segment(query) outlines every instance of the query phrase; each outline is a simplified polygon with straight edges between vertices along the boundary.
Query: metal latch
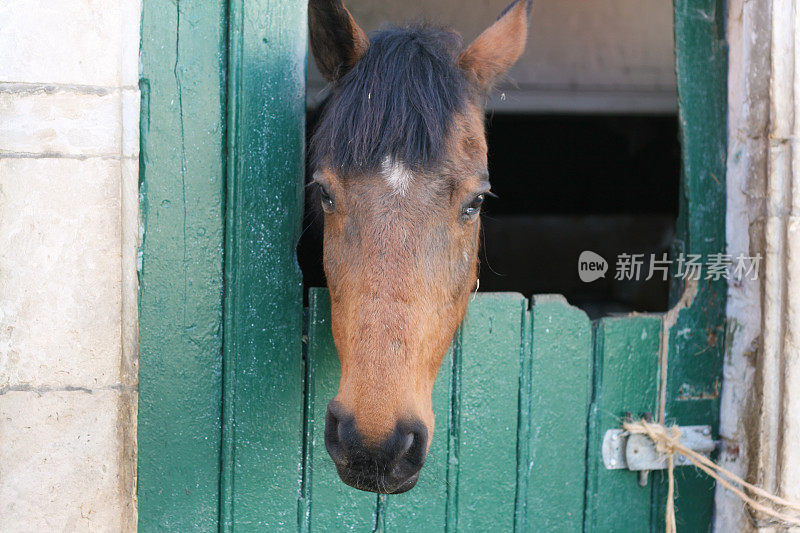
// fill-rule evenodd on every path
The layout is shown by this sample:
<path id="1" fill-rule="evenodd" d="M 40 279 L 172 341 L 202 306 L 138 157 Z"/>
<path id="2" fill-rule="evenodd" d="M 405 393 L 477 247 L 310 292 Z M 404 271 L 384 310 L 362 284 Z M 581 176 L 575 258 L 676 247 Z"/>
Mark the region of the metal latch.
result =
<path id="1" fill-rule="evenodd" d="M 651 470 L 662 470 L 667 468 L 668 456 L 660 453 L 656 449 L 655 443 L 643 434 L 630 434 L 623 429 L 611 429 L 605 433 L 602 445 L 602 455 L 606 469 L 626 469 L 640 472 L 640 485 L 645 486 L 647 482 L 647 473 Z M 688 448 L 705 456 L 709 456 L 715 450 L 715 443 L 712 437 L 710 426 L 679 426 L 681 434 L 680 442 Z M 683 455 L 674 455 L 674 466 L 690 465 L 691 461 Z"/>

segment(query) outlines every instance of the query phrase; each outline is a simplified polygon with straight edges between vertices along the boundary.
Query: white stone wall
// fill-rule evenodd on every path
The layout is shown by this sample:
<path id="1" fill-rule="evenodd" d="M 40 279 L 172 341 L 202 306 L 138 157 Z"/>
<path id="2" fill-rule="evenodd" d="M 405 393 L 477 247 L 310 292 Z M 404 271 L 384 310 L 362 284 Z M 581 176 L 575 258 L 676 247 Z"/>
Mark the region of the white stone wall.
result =
<path id="1" fill-rule="evenodd" d="M 728 4 L 729 86 L 727 196 L 727 241 L 730 255 L 763 256 L 758 280 L 730 281 L 727 306 L 728 326 L 722 397 L 720 433 L 724 443 L 720 456 L 723 466 L 769 491 L 797 502 L 800 498 L 800 341 L 800 0 L 730 0 Z M 775 527 L 764 517 L 749 511 L 734 494 L 718 486 L 714 530 L 719 532 L 786 531 Z"/>
<path id="2" fill-rule="evenodd" d="M 729 46 L 728 108 L 727 218 L 726 223 L 727 252 L 733 256 L 763 254 L 763 229 L 765 205 L 766 160 L 769 113 L 769 0 L 730 0 L 728 7 L 727 38 Z M 754 376 L 761 331 L 761 289 L 759 280 L 745 279 L 729 284 L 727 306 L 727 335 L 723 374 L 720 434 L 723 443 L 719 457 L 721 465 L 742 477 L 747 477 L 753 448 L 747 434 L 752 434 L 754 425 L 747 412 L 753 399 Z M 753 531 L 746 509 L 739 498 L 722 487 L 717 487 L 714 531 L 727 533 Z"/>
<path id="3" fill-rule="evenodd" d="M 140 0 L 5 0 L 0 3 L 0 331 L 0 531 L 135 531 L 137 295 L 136 256 L 138 233 L 138 138 L 139 116 L 138 61 Z"/>

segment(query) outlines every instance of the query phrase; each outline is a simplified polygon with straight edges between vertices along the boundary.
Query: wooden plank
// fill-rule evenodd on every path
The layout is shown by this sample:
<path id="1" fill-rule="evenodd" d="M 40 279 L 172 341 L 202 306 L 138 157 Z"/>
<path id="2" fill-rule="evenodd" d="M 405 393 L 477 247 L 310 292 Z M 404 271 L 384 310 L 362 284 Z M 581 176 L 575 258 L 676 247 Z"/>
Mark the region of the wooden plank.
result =
<path id="1" fill-rule="evenodd" d="M 725 177 L 727 150 L 727 47 L 724 36 L 726 17 L 723 0 L 676 0 L 674 4 L 676 65 L 680 106 L 679 114 L 682 151 L 682 189 L 675 252 L 701 255 L 707 262 L 710 254 L 725 253 Z M 727 281 L 700 279 L 696 297 L 688 309 L 681 311 L 670 331 L 666 396 L 666 421 L 683 425 L 710 424 L 716 436 L 719 419 Z M 705 531 L 711 522 L 714 498 L 714 482 L 693 469 L 683 469 L 676 479 L 676 511 L 678 527 Z M 662 524 L 667 485 L 662 475 L 657 473 L 655 506 L 659 513 L 658 524 Z M 685 286 L 677 281 L 671 288 L 671 301 L 676 303 Z"/>
<path id="2" fill-rule="evenodd" d="M 330 300 L 327 289 L 313 288 L 309 290 L 307 411 L 308 415 L 306 439 L 308 468 L 305 481 L 309 509 L 304 526 L 309 531 L 341 530 L 358 531 L 373 531 L 377 520 L 377 495 L 349 487 L 340 480 L 332 460 L 326 450 L 324 442 L 325 415 L 328 403 L 336 394 L 339 386 L 340 364 L 331 333 Z"/>
<path id="3" fill-rule="evenodd" d="M 237 1 L 229 2 L 229 28 L 228 171 L 225 280 L 226 284 L 225 317 L 222 518 L 222 529 L 271 530 L 297 527 L 302 455 L 303 390 L 302 331 L 302 278 L 294 255 L 302 218 L 302 188 L 304 173 L 305 110 L 304 99 L 306 48 L 306 2 L 302 0 Z"/>
<path id="4" fill-rule="evenodd" d="M 381 501 L 380 512 L 381 521 L 385 531 L 417 532 L 424 531 L 444 531 L 446 527 L 448 489 L 448 450 L 451 397 L 453 349 L 452 344 L 443 360 L 435 382 L 432 397 L 436 425 L 431 446 L 419 480 L 414 489 L 403 494 L 384 497 Z"/>
<path id="5" fill-rule="evenodd" d="M 515 522 L 515 498 L 517 486 L 517 416 L 521 361 L 523 323 L 528 302 L 522 295 L 514 293 L 479 293 L 469 307 L 461 332 L 460 348 L 455 355 L 457 383 L 454 391 L 456 424 L 453 428 L 453 443 L 458 469 L 456 487 L 454 521 L 448 522 L 448 529 L 467 531 L 512 530 Z"/>
<path id="6" fill-rule="evenodd" d="M 583 311 L 570 306 L 562 296 L 545 295 L 535 297 L 532 312 L 532 365 L 529 449 L 527 471 L 528 476 L 526 505 L 527 531 L 580 531 L 582 527 L 585 492 L 587 428 L 592 388 L 593 354 L 591 322 Z"/>
<path id="7" fill-rule="evenodd" d="M 144 0 L 142 7 L 141 70 L 141 150 L 140 161 L 142 238 L 139 306 L 138 503 L 139 529 L 143 531 L 168 530 L 217 530 L 218 508 L 221 387 L 223 225 L 225 169 L 224 134 L 226 3 L 218 0 L 177 3 L 165 0 Z"/>
<path id="8" fill-rule="evenodd" d="M 531 475 L 531 448 L 530 444 L 532 424 L 532 382 L 533 378 L 532 357 L 532 310 L 528 307 L 523 314 L 520 375 L 518 401 L 517 458 L 517 485 L 515 497 L 515 531 L 526 531 L 530 529 L 528 525 L 528 494 Z"/>
<path id="9" fill-rule="evenodd" d="M 661 319 L 656 316 L 633 316 L 602 319 L 596 324 L 594 397 L 591 408 L 589 428 L 587 492 L 586 497 L 585 530 L 589 532 L 623 531 L 633 533 L 650 531 L 652 521 L 651 486 L 639 487 L 637 473 L 624 470 L 606 470 L 603 464 L 601 450 L 603 434 L 609 429 L 620 427 L 626 412 L 638 417 L 646 413 L 655 413 L 658 393 L 658 359 Z"/>
<path id="10" fill-rule="evenodd" d="M 725 194 L 727 91 L 727 47 L 722 37 L 725 21 L 724 10 L 718 0 L 680 0 L 675 3 L 676 49 L 679 94 L 681 102 L 680 121 L 683 172 L 681 201 L 675 253 L 700 254 L 706 262 L 710 254 L 725 252 Z M 726 281 L 701 279 L 698 284 L 698 293 L 689 309 L 682 311 L 670 332 L 670 347 L 667 395 L 667 411 L 669 416 L 683 424 L 716 424 L 718 420 L 724 329 Z M 671 301 L 677 302 L 685 285 L 676 279 L 671 288 Z"/>

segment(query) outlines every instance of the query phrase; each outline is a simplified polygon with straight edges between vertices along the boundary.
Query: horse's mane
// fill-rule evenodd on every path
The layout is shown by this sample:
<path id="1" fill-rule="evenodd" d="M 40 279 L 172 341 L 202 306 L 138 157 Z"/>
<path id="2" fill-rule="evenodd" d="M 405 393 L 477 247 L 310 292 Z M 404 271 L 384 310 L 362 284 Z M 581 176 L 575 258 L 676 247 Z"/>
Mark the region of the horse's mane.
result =
<path id="1" fill-rule="evenodd" d="M 416 169 L 436 164 L 443 155 L 445 143 L 454 115 L 462 109 L 467 98 L 468 85 L 465 76 L 456 64 L 455 58 L 462 42 L 458 33 L 427 25 L 414 25 L 403 28 L 388 27 L 371 34 L 369 49 L 354 68 L 334 84 L 331 94 L 323 105 L 318 125 L 311 139 L 311 162 L 314 167 L 323 162 L 344 174 L 378 168 L 387 157 Z"/>

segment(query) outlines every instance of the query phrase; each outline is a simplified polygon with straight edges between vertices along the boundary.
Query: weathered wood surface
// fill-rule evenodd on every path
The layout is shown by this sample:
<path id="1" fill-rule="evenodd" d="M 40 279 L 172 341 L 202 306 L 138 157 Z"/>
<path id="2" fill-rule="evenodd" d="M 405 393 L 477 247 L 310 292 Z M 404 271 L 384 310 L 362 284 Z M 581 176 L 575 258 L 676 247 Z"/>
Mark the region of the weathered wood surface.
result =
<path id="1" fill-rule="evenodd" d="M 227 16 L 225 1 L 175 2 L 163 0 L 145 0 L 142 7 L 141 84 L 140 218 L 144 231 L 141 243 L 139 314 L 138 506 L 140 531 L 210 529 L 218 527 L 221 379 L 224 206 L 225 189 L 225 60 Z"/>
<path id="2" fill-rule="evenodd" d="M 591 532 L 623 531 L 631 533 L 651 531 L 652 513 L 652 482 L 645 489 L 639 486 L 637 473 L 625 470 L 605 470 L 601 454 L 602 439 L 606 430 L 620 427 L 627 413 L 635 417 L 656 413 L 658 393 L 658 355 L 662 320 L 657 315 L 602 319 L 596 324 L 594 392 L 588 429 L 589 439 L 587 459 L 588 478 L 586 498 L 585 530 Z"/>
<path id="3" fill-rule="evenodd" d="M 725 239 L 727 128 L 727 44 L 724 36 L 726 17 L 723 0 L 677 0 L 674 4 L 676 67 L 678 76 L 679 114 L 682 150 L 681 202 L 674 251 L 702 255 L 704 263 L 709 261 L 712 254 L 726 253 Z M 716 436 L 719 420 L 727 283 L 726 279 L 705 279 L 699 280 L 697 294 L 689 307 L 678 314 L 675 324 L 670 328 L 666 398 L 666 421 L 682 425 L 711 424 Z M 712 518 L 714 484 L 710 477 L 685 468 L 677 479 L 677 524 L 705 530 Z M 666 499 L 666 480 L 662 478 L 657 487 L 656 503 Z M 676 302 L 684 288 L 683 284 L 675 283 L 672 288 L 672 303 Z M 663 524 L 663 505 L 658 503 L 659 523 Z"/>
<path id="4" fill-rule="evenodd" d="M 417 488 L 405 495 L 383 497 L 355 491 L 339 482 L 321 439 L 325 406 L 338 386 L 338 362 L 330 334 L 329 304 L 325 290 L 311 290 L 306 344 L 304 349 L 301 280 L 294 257 L 302 210 L 304 118 L 305 1 L 198 3 L 144 0 L 142 48 L 142 217 L 144 225 L 140 305 L 139 509 L 141 530 L 375 529 L 428 531 L 501 529 L 627 531 L 660 529 L 665 492 L 660 474 L 652 474 L 650 488 L 639 488 L 635 473 L 603 470 L 599 447 L 604 430 L 618 425 L 624 413 L 657 412 L 660 316 L 605 318 L 591 328 L 584 314 L 555 297 L 536 297 L 533 307 L 519 294 L 478 294 L 443 364 L 433 393 L 437 424 L 430 456 Z M 684 155 L 681 215 L 675 252 L 708 254 L 724 251 L 725 49 L 721 33 L 722 11 L 718 0 L 680 0 L 675 3 L 676 48 Z M 717 423 L 725 281 L 701 280 L 696 297 L 669 330 L 666 419 L 682 424 Z M 678 524 L 704 530 L 709 522 L 713 498 L 710 481 L 684 469 L 678 479 Z M 674 302 L 684 288 L 674 285 Z"/>
<path id="5" fill-rule="evenodd" d="M 229 4 L 227 190 L 225 258 L 225 321 L 221 525 L 224 531 L 240 530 L 287 529 L 296 527 L 301 473 L 303 413 L 303 383 L 302 336 L 303 332 L 302 279 L 294 254 L 301 227 L 305 129 L 304 104 L 306 25 L 306 2 L 301 0 L 255 1 L 236 0 Z"/>

